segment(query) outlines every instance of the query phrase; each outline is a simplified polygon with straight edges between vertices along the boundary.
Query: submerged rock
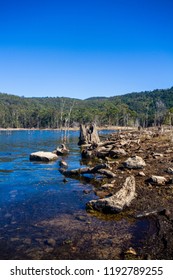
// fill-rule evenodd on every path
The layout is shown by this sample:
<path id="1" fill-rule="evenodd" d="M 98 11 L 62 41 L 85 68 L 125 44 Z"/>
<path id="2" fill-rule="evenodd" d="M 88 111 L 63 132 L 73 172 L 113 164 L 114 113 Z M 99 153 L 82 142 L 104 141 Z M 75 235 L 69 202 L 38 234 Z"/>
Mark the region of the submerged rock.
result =
<path id="1" fill-rule="evenodd" d="M 55 160 L 59 159 L 57 158 L 59 157 L 55 154 L 51 152 L 37 151 L 39 152 L 37 152 L 30 154 L 30 160 L 37 161 L 43 161 L 47 162 Z"/>
<path id="2" fill-rule="evenodd" d="M 141 169 L 145 167 L 146 165 L 145 161 L 140 157 L 138 156 L 134 156 L 129 158 L 122 164 L 127 168 L 132 169 Z"/>
<path id="3" fill-rule="evenodd" d="M 87 203 L 87 209 L 93 210 L 92 209 L 103 212 L 112 213 L 116 213 L 121 211 L 125 208 L 123 207 L 129 206 L 132 200 L 136 197 L 135 184 L 135 180 L 134 176 L 129 176 L 131 177 L 127 177 L 123 186 L 116 194 L 106 198 L 96 200 L 92 200 Z"/>
<path id="4" fill-rule="evenodd" d="M 68 166 L 68 164 L 63 160 L 62 160 L 59 162 L 59 166 L 63 168 L 67 168 Z"/>

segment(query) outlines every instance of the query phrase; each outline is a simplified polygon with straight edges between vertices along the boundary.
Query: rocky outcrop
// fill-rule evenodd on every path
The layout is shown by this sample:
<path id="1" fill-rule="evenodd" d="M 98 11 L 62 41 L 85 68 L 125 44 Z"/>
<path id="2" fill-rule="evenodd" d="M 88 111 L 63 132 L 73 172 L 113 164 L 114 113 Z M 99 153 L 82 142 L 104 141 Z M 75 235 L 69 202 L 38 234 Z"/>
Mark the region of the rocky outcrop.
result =
<path id="1" fill-rule="evenodd" d="M 129 169 L 141 169 L 145 167 L 146 165 L 145 161 L 140 157 L 138 156 L 132 156 L 134 157 L 130 157 L 124 162 L 123 163 L 124 167 L 128 168 Z"/>
<path id="2" fill-rule="evenodd" d="M 116 194 L 106 198 L 96 200 L 92 200 L 88 202 L 86 206 L 88 208 L 86 209 L 91 209 L 103 212 L 112 213 L 116 213 L 122 211 L 125 207 L 130 205 L 131 201 L 136 197 L 135 184 L 135 180 L 134 176 L 129 176 L 131 177 L 127 177 L 123 186 Z"/>
<path id="3" fill-rule="evenodd" d="M 46 162 L 53 161 L 58 159 L 58 156 L 55 154 L 51 152 L 37 151 L 39 152 L 31 153 L 30 156 L 30 160 L 35 161 L 42 161 Z"/>

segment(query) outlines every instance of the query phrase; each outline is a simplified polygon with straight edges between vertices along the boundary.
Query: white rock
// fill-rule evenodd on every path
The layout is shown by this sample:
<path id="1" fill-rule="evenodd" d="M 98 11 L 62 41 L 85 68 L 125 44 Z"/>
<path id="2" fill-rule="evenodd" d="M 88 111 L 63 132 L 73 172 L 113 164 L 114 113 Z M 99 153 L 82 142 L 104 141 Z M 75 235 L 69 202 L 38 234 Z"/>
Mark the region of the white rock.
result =
<path id="1" fill-rule="evenodd" d="M 122 164 L 127 168 L 132 169 L 141 169 L 145 167 L 146 165 L 145 161 L 140 157 L 138 156 L 134 156 L 129 158 Z"/>
<path id="2" fill-rule="evenodd" d="M 39 152 L 37 152 L 30 154 L 30 160 L 39 161 L 44 161 L 46 162 L 56 160 L 58 159 L 58 156 L 55 154 L 51 152 L 37 151 Z"/>
<path id="3" fill-rule="evenodd" d="M 158 176 L 152 175 L 151 178 L 152 182 L 157 184 L 160 185 L 164 185 L 166 183 L 167 179 L 166 178 L 162 176 Z"/>
<path id="4" fill-rule="evenodd" d="M 146 176 L 144 172 L 142 172 L 142 171 L 138 173 L 139 176 L 144 177 Z"/>

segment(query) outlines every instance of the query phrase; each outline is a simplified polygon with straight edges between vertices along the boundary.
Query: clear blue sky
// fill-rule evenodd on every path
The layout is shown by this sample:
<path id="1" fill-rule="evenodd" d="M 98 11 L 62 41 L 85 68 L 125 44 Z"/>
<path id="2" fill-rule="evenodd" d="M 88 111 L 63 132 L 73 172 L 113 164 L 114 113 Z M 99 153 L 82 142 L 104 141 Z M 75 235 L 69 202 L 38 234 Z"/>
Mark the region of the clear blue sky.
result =
<path id="1" fill-rule="evenodd" d="M 5 0 L 0 0 L 0 92 L 4 92 L 28 97 L 35 96 L 63 96 L 83 99 L 95 96 L 112 96 L 135 91 L 150 90 L 161 88 L 170 88 L 173 84 L 173 0 L 167 0 L 60 0 Z"/>

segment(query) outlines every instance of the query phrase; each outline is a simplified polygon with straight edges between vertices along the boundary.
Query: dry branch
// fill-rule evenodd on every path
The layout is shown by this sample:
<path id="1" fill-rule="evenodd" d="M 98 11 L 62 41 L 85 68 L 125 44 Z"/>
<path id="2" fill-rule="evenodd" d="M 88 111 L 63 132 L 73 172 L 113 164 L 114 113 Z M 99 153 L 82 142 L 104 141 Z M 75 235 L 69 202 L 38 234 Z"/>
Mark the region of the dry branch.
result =
<path id="1" fill-rule="evenodd" d="M 104 175 L 106 175 L 108 177 L 115 177 L 115 174 L 109 170 L 104 169 L 107 168 L 109 168 L 109 165 L 107 164 L 101 164 L 99 165 L 95 165 L 97 166 L 90 168 L 92 167 L 87 167 L 76 169 L 70 170 L 66 170 L 61 168 L 59 171 L 65 176 L 70 176 L 86 174 L 93 174 L 98 173 Z"/>

